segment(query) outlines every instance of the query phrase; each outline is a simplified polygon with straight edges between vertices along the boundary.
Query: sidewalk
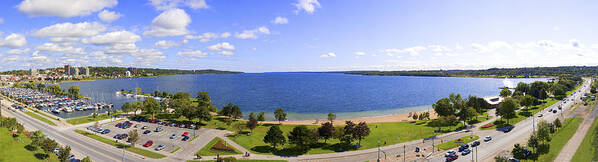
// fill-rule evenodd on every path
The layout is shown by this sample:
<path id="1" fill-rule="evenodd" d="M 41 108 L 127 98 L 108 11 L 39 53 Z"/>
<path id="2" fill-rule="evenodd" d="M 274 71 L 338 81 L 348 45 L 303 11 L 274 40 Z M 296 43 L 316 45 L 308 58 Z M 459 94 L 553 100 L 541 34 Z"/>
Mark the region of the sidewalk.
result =
<path id="1" fill-rule="evenodd" d="M 581 144 L 585 136 L 589 130 L 597 116 L 598 116 L 598 110 L 596 105 L 592 110 L 590 114 L 586 115 L 581 125 L 577 130 L 575 133 L 563 148 L 559 154 L 556 158 L 555 161 L 571 161 L 571 160 L 575 154 L 578 148 Z"/>

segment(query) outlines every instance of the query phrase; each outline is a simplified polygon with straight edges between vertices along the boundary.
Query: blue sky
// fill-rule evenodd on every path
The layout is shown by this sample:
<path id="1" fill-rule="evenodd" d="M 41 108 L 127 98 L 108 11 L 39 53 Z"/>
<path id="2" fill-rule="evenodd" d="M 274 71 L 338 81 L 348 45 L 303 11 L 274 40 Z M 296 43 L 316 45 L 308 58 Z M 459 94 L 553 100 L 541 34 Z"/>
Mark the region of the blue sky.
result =
<path id="1" fill-rule="evenodd" d="M 597 24 L 596 1 L 525 1 L 506 0 L 498 1 L 409 1 L 383 0 L 372 1 L 273 0 L 256 0 L 248 1 L 226 0 L 26 0 L 22 1 L 2 1 L 0 19 L 0 71 L 19 69 L 57 67 L 67 64 L 82 66 L 126 66 L 189 69 L 215 69 L 251 72 L 360 70 L 478 69 L 500 67 L 559 66 L 566 65 L 596 65 L 598 61 L 598 43 L 595 39 Z"/>

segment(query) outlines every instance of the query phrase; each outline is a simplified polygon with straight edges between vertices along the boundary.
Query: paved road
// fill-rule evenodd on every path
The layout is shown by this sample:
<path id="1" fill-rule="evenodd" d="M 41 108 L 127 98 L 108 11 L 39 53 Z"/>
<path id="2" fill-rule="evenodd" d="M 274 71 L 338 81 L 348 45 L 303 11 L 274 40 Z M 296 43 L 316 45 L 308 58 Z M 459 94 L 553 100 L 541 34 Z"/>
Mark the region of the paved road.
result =
<path id="1" fill-rule="evenodd" d="M 591 127 L 595 118 L 598 117 L 598 110 L 597 108 L 598 106 L 594 106 L 594 107 L 591 112 L 591 113 L 586 116 L 580 126 L 572 137 L 563 148 L 559 154 L 556 158 L 555 161 L 571 161 L 577 150 L 581 144 L 585 136 Z"/>
<path id="2" fill-rule="evenodd" d="M 70 131 L 61 131 L 55 127 L 47 125 L 47 124 L 32 118 L 26 115 L 19 111 L 13 112 L 7 109 L 8 106 L 12 104 L 4 100 L 2 108 L 2 113 L 6 113 L 17 118 L 18 121 L 27 127 L 36 130 L 41 130 L 48 137 L 55 140 L 62 145 L 67 145 L 71 147 L 74 152 L 80 153 L 90 157 L 94 161 L 102 162 L 103 161 L 122 161 L 122 157 L 123 155 L 122 151 L 117 149 L 111 145 L 105 144 L 95 140 L 90 139 L 77 133 Z M 143 159 L 137 155 L 134 155 L 130 153 L 125 153 L 125 161 L 146 161 L 149 159 Z"/>

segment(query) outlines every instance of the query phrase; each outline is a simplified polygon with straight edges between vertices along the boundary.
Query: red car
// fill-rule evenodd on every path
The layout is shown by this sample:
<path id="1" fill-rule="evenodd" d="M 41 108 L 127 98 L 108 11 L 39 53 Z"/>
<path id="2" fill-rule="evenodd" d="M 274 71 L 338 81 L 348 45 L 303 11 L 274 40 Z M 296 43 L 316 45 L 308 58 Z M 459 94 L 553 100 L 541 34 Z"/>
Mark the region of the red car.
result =
<path id="1" fill-rule="evenodd" d="M 143 146 L 146 147 L 151 147 L 149 146 L 153 145 L 153 141 L 152 140 L 148 140 Z"/>
<path id="2" fill-rule="evenodd" d="M 188 136 L 189 134 L 189 132 L 184 132 L 182 136 Z"/>
<path id="3" fill-rule="evenodd" d="M 156 123 L 158 121 L 154 119 L 153 119 L 149 121 L 151 122 L 149 123 Z"/>

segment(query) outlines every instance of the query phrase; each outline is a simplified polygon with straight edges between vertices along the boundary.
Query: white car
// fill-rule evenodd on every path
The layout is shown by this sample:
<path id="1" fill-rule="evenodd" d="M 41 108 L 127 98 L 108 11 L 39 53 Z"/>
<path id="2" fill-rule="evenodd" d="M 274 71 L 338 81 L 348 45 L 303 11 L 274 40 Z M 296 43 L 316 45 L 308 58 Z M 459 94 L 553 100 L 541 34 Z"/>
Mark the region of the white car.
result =
<path id="1" fill-rule="evenodd" d="M 486 136 L 484 139 L 485 142 L 487 142 L 493 139 L 492 138 L 491 136 Z"/>
<path id="2" fill-rule="evenodd" d="M 538 117 L 543 117 L 543 114 L 539 114 Z"/>

